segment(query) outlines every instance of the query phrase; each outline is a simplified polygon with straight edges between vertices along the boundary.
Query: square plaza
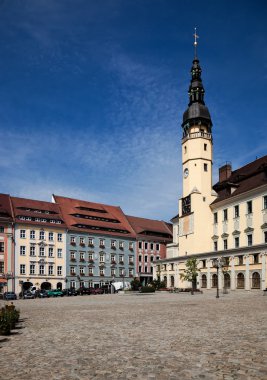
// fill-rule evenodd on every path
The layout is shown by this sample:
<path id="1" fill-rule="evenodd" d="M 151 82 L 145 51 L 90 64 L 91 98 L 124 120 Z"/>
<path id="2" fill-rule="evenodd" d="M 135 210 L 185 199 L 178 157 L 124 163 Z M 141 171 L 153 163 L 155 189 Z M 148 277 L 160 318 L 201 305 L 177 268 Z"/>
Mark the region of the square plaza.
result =
<path id="1" fill-rule="evenodd" d="M 267 379 L 267 326 L 266 309 L 267 297 L 263 296 L 261 291 L 242 291 L 220 294 L 220 299 L 215 299 L 215 290 L 194 295 L 159 292 L 153 295 L 111 295 L 85 296 L 15 301 L 16 307 L 20 309 L 22 321 L 20 329 L 14 330 L 13 336 L 0 338 L 1 353 L 0 358 L 1 372 L 5 379 L 36 380 L 51 379 L 55 380 L 94 379 L 256 379 Z"/>

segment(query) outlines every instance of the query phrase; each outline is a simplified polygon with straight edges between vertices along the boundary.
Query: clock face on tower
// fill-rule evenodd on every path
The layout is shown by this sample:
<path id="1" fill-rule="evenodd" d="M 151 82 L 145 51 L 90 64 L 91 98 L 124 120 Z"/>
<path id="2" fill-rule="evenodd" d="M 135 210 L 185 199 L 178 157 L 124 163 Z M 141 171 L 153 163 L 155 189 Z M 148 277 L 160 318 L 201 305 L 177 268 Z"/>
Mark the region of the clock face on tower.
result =
<path id="1" fill-rule="evenodd" d="M 190 213 L 191 211 L 191 198 L 189 194 L 187 197 L 182 198 L 182 215 L 185 215 Z"/>
<path id="2" fill-rule="evenodd" d="M 186 168 L 184 170 L 184 178 L 187 178 L 189 174 L 189 170 L 190 169 Z"/>

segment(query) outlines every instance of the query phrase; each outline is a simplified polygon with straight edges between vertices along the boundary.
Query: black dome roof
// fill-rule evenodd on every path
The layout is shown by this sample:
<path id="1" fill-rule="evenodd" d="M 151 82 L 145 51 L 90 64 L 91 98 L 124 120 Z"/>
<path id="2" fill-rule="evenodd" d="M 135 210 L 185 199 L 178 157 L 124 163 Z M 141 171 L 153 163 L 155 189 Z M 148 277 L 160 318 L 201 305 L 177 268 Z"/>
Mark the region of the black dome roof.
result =
<path id="1" fill-rule="evenodd" d="M 192 103 L 183 114 L 183 124 L 190 120 L 191 119 L 206 119 L 211 125 L 211 119 L 210 114 L 208 108 L 204 105 L 200 103 Z"/>

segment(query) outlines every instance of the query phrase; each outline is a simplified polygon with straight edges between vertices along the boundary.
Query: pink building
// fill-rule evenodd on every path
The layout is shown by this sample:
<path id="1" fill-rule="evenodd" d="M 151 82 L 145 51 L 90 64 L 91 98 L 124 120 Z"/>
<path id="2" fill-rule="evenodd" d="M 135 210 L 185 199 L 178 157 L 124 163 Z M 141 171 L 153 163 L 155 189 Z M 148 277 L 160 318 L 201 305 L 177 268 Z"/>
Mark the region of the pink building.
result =
<path id="1" fill-rule="evenodd" d="M 0 194 L 0 293 L 3 293 L 5 291 L 13 291 L 14 285 L 14 275 L 13 271 L 14 263 L 14 240 L 13 238 L 14 232 L 11 201 L 9 195 L 5 194 Z"/>
<path id="2" fill-rule="evenodd" d="M 163 221 L 162 221 L 130 216 L 126 216 L 136 234 L 136 274 L 144 285 L 152 281 L 153 277 L 153 269 L 152 265 L 155 261 L 166 258 L 166 245 L 172 242 L 172 225 Z"/>

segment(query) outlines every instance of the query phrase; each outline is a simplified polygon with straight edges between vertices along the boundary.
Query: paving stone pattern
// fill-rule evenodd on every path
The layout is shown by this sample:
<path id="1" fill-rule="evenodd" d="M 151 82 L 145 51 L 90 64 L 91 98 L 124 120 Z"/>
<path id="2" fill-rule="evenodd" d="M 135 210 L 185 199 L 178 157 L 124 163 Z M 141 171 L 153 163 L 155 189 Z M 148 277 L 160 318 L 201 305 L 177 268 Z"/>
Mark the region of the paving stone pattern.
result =
<path id="1" fill-rule="evenodd" d="M 9 338 L 0 337 L 0 378 L 7 380 L 39 380 L 144 379 L 155 380 L 218 379 L 228 380 L 237 379 L 267 380 L 267 298 L 259 291 L 251 292 L 235 291 L 216 299 L 213 289 L 201 295 L 179 294 L 162 294 L 134 296 L 106 295 L 68 297 L 51 299 L 19 300 L 14 302 L 21 311 L 21 315 L 24 320 L 22 329 L 18 329 Z"/>

